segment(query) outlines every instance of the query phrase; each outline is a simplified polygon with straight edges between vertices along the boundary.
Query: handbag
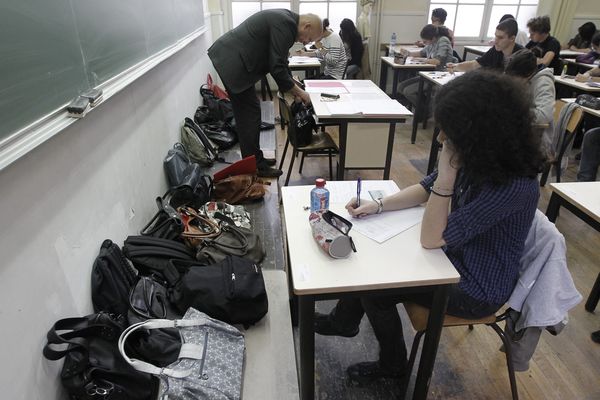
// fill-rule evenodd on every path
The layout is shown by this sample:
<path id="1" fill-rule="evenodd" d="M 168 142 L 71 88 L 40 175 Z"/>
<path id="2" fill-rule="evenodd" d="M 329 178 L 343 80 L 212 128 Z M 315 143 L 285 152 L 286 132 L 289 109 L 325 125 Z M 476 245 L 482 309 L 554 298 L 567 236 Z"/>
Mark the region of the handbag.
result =
<path id="1" fill-rule="evenodd" d="M 227 177 L 218 181 L 214 182 L 213 199 L 217 201 L 222 201 L 231 204 L 238 204 L 263 198 L 267 190 L 266 191 L 265 185 L 269 185 L 270 182 L 261 180 L 254 174 L 241 174 Z"/>
<path id="2" fill-rule="evenodd" d="M 148 223 L 141 231 L 140 234 L 144 236 L 149 236 L 167 239 L 175 240 L 179 240 L 184 228 L 181 218 L 174 208 L 166 201 L 164 201 L 162 197 L 157 197 L 156 200 L 158 211 Z"/>
<path id="3" fill-rule="evenodd" d="M 224 220 L 223 216 L 220 216 L 221 219 L 220 224 L 221 231 L 219 235 L 213 238 L 203 240 L 201 244 L 197 247 L 196 259 L 207 264 L 218 263 L 230 255 L 246 258 L 256 263 L 260 263 L 263 259 L 265 255 L 263 247 L 259 236 L 249 229 L 235 226 L 232 220 L 228 222 Z"/>
<path id="4" fill-rule="evenodd" d="M 241 205 L 233 205 L 223 202 L 208 202 L 200 209 L 207 217 L 216 219 L 226 217 L 228 221 L 236 226 L 251 229 L 251 221 L 249 212 Z"/>
<path id="5" fill-rule="evenodd" d="M 309 219 L 313 237 L 319 246 L 329 255 L 334 258 L 346 258 L 353 252 L 357 251 L 351 236 L 349 236 L 349 232 L 352 226 L 352 223 L 340 216 L 328 210 L 318 210 L 310 214 Z"/>
<path id="6" fill-rule="evenodd" d="M 200 245 L 203 240 L 216 237 L 220 234 L 220 228 L 218 223 L 206 216 L 199 214 L 197 211 L 190 207 L 179 207 L 177 210 L 181 217 L 184 225 L 184 230 L 182 234 L 185 243 L 190 247 L 194 248 Z"/>
<path id="7" fill-rule="evenodd" d="M 217 122 L 207 123 L 203 123 L 199 124 L 200 127 L 204 132 L 209 139 L 218 146 L 219 150 L 225 150 L 230 148 L 238 142 L 237 136 L 233 130 L 225 123 L 218 121 Z"/>
<path id="8" fill-rule="evenodd" d="M 315 128 L 316 124 L 312 114 L 312 107 L 308 107 L 301 103 L 294 103 L 291 108 L 293 116 L 292 125 L 293 123 L 294 129 L 289 130 L 288 134 L 290 142 L 294 147 L 303 147 L 309 145 L 312 141 L 313 131 Z"/>
<path id="9" fill-rule="evenodd" d="M 584 107 L 590 108 L 595 110 L 599 110 L 600 108 L 600 98 L 598 98 L 592 95 L 588 94 L 582 94 L 576 97 L 576 103 Z"/>
<path id="10" fill-rule="evenodd" d="M 55 361 L 64 358 L 64 363 L 60 375 L 62 384 L 72 400 L 95 400 L 99 399 L 122 400 L 148 400 L 156 398 L 157 387 L 156 380 L 149 375 L 137 371 L 128 364 L 122 357 L 117 346 L 119 336 L 123 331 L 127 324 L 124 317 L 104 312 L 100 312 L 83 317 L 62 319 L 57 321 L 47 333 L 47 343 L 43 349 L 43 354 L 46 359 Z M 69 346 L 64 350 L 64 344 Z"/>
<path id="11" fill-rule="evenodd" d="M 133 369 L 157 376 L 160 380 L 158 398 L 173 400 L 196 400 L 200 399 L 223 400 L 236 400 L 241 399 L 245 346 L 243 334 L 235 328 L 223 322 L 213 319 L 198 311 L 190 308 L 181 320 L 153 319 L 133 325 L 126 329 L 119 338 L 118 347 L 123 358 Z M 175 328 L 179 330 L 183 343 L 180 358 L 166 368 L 161 368 L 154 365 L 131 357 L 126 350 L 126 341 L 133 332 L 140 329 L 152 330 L 159 328 Z"/>
<path id="12" fill-rule="evenodd" d="M 192 307 L 222 321 L 233 324 L 243 324 L 248 326 L 257 322 L 268 312 L 268 300 L 261 268 L 251 261 L 240 257 L 229 256 L 220 262 L 203 266 L 200 262 L 173 261 L 174 268 L 185 272 L 173 291 L 173 300 L 180 310 Z"/>

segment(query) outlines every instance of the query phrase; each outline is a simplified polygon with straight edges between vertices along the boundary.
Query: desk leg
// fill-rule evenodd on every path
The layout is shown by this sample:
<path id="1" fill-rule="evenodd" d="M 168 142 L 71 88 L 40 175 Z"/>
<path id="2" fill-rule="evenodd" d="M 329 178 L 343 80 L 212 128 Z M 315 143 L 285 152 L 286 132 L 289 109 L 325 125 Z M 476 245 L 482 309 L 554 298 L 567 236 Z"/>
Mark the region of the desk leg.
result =
<path id="1" fill-rule="evenodd" d="M 344 180 L 345 166 L 345 155 L 346 151 L 347 139 L 348 123 L 346 122 L 340 124 L 339 133 L 339 162 L 337 170 L 337 180 L 340 181 Z"/>
<path id="2" fill-rule="evenodd" d="M 547 208 L 546 215 L 551 222 L 555 223 L 558 216 L 559 209 L 561 205 L 561 198 L 557 193 L 553 192 L 552 194 Z"/>
<path id="3" fill-rule="evenodd" d="M 466 61 L 467 50 L 465 48 L 463 52 L 463 56 L 462 60 L 463 62 Z"/>
<path id="4" fill-rule="evenodd" d="M 422 106 L 423 100 L 424 78 L 420 76 L 418 91 L 417 103 L 415 109 L 413 116 L 412 132 L 411 137 L 411 143 L 413 144 L 415 143 L 418 126 L 418 122 L 420 117 Z"/>
<path id="5" fill-rule="evenodd" d="M 314 311 L 315 302 L 313 296 L 298 296 L 299 308 L 299 325 L 300 357 L 300 391 L 302 400 L 314 400 Z"/>
<path id="6" fill-rule="evenodd" d="M 429 158 L 427 170 L 427 175 L 431 174 L 433 172 L 437 158 L 438 153 L 440 145 L 438 141 L 437 142 L 437 138 L 439 134 L 439 129 L 436 125 L 433 132 Z"/>
<path id="7" fill-rule="evenodd" d="M 393 72 L 393 81 L 392 92 L 390 97 L 393 99 L 396 99 L 397 95 L 397 89 L 399 78 L 400 69 L 394 69 Z"/>
<path id="8" fill-rule="evenodd" d="M 385 62 L 381 61 L 380 76 L 380 82 L 379 86 L 382 91 L 386 92 L 387 76 L 387 65 Z"/>
<path id="9" fill-rule="evenodd" d="M 261 78 L 261 93 L 262 101 L 266 101 L 266 90 L 267 80 L 266 76 L 263 76 L 262 80 Z"/>
<path id="10" fill-rule="evenodd" d="M 594 312 L 595 309 L 600 299 L 600 272 L 597 277 L 593 287 L 590 293 L 586 302 L 585 307 L 586 311 L 590 312 Z"/>
<path id="11" fill-rule="evenodd" d="M 385 180 L 389 180 L 391 165 L 391 161 L 392 157 L 396 123 L 391 123 L 390 125 L 388 139 L 388 143 L 386 155 L 386 159 L 383 178 Z"/>
<path id="12" fill-rule="evenodd" d="M 414 390 L 413 399 L 426 399 L 431 378 L 443 325 L 443 321 L 448 299 L 448 285 L 439 285 L 434 291 L 432 305 L 430 312 L 421 356 Z"/>

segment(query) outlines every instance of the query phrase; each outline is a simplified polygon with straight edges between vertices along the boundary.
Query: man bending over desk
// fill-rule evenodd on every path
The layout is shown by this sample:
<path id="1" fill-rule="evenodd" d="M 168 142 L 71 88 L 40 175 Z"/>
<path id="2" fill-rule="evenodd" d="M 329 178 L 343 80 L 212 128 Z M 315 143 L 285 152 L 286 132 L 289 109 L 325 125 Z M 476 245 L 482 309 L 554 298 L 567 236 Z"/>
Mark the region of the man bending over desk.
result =
<path id="1" fill-rule="evenodd" d="M 222 80 L 230 97 L 236 124 L 242 157 L 256 155 L 258 175 L 264 177 L 279 177 L 283 171 L 272 167 L 275 163 L 275 159 L 265 159 L 260 148 L 260 134 L 261 114 L 260 103 L 255 91 L 255 84 L 269 72 L 275 80 L 281 92 L 289 92 L 306 103 L 310 102 L 310 96 L 299 87 L 295 85 L 288 67 L 288 51 L 296 41 L 306 44 L 322 37 L 322 23 L 319 17 L 313 14 L 299 15 L 291 11 L 282 9 L 273 9 L 259 12 L 251 16 L 234 29 L 221 36 L 208 50 L 209 57 Z"/>
<path id="2" fill-rule="evenodd" d="M 474 320 L 493 314 L 508 300 L 518 280 L 520 263 L 525 241 L 533 220 L 539 197 L 537 175 L 542 159 L 539 149 L 539 139 L 532 129 L 531 98 L 524 85 L 511 77 L 486 71 L 475 71 L 456 78 L 440 88 L 435 100 L 434 116 L 441 129 L 439 139 L 443 144 L 438 170 L 417 184 L 375 202 L 364 200 L 358 208 L 354 197 L 345 208 L 355 218 L 414 206 L 427 202 L 421 228 L 421 245 L 426 248 L 442 248 L 461 276 L 460 282 L 450 288 L 447 314 Z M 431 306 L 431 293 L 415 293 L 401 296 L 379 296 L 341 299 L 329 315 L 316 314 L 314 331 L 323 335 L 355 336 L 358 332 L 360 321 L 366 312 L 380 346 L 379 361 L 359 363 L 348 368 L 349 378 L 361 384 L 381 378 L 399 378 L 406 373 L 407 354 L 401 321 L 396 308 L 397 302 L 412 301 L 424 306 Z M 494 107 L 489 107 L 489 98 L 494 98 Z M 404 268 L 399 254 L 398 268 Z"/>
<path id="3" fill-rule="evenodd" d="M 447 64 L 448 71 L 470 71 L 482 67 L 491 68 L 503 71 L 508 63 L 511 55 L 515 52 L 523 48 L 515 42 L 518 31 L 518 23 L 513 19 L 507 19 L 497 25 L 495 33 L 494 46 L 484 54 L 476 59 L 456 64 L 452 63 Z"/>

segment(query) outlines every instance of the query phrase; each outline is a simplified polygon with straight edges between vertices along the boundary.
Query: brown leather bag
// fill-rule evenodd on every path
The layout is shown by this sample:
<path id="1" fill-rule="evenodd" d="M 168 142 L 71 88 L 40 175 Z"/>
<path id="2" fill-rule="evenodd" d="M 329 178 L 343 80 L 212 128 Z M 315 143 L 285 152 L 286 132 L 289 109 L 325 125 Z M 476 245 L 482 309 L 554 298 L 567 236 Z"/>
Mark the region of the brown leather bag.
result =
<path id="1" fill-rule="evenodd" d="M 230 204 L 238 204 L 254 200 L 261 199 L 267 191 L 265 185 L 269 185 L 270 182 L 261 180 L 255 174 L 243 174 L 228 177 L 214 183 L 213 197 L 215 201 L 223 201 Z"/>

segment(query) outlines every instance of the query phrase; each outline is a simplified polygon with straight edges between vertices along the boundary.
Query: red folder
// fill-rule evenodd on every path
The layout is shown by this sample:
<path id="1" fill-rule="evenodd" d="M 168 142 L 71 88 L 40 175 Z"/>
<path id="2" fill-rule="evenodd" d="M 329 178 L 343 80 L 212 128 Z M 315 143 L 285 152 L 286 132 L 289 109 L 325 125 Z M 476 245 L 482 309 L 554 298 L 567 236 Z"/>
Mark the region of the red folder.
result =
<path id="1" fill-rule="evenodd" d="M 216 182 L 231 176 L 247 174 L 256 174 L 257 170 L 256 159 L 255 154 L 242 159 L 230 165 L 219 171 L 214 174 L 213 179 Z"/>

